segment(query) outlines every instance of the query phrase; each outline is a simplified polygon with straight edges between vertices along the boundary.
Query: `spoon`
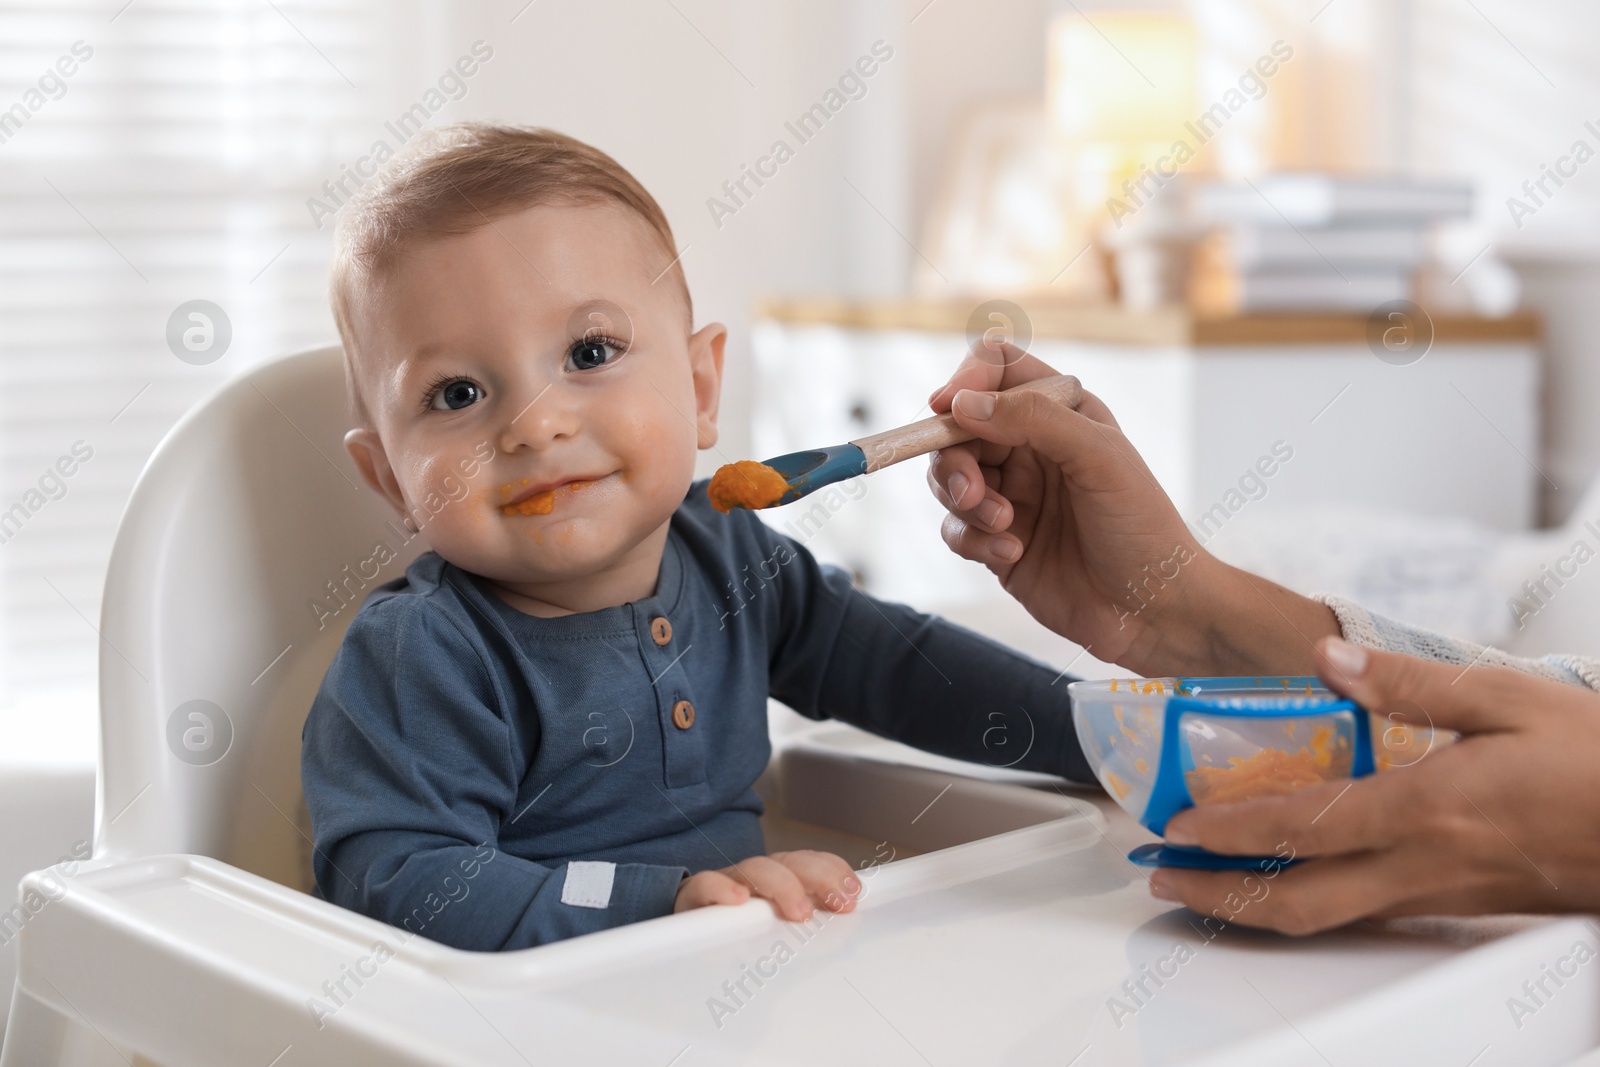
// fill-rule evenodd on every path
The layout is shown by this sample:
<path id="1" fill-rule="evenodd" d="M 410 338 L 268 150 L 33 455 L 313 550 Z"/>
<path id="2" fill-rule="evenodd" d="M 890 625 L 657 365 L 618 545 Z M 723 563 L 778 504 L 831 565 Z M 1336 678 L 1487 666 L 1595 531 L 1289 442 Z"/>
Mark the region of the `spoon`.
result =
<path id="1" fill-rule="evenodd" d="M 842 444 L 786 454 L 758 463 L 744 461 L 719 467 L 708 489 L 714 506 L 725 512 L 734 507 L 757 509 L 791 503 L 821 488 L 940 449 L 973 440 L 974 435 L 960 427 L 951 415 L 938 415 Z M 1083 393 L 1077 377 L 1059 374 L 1015 386 L 1013 391 L 1036 391 L 1076 409 Z"/>

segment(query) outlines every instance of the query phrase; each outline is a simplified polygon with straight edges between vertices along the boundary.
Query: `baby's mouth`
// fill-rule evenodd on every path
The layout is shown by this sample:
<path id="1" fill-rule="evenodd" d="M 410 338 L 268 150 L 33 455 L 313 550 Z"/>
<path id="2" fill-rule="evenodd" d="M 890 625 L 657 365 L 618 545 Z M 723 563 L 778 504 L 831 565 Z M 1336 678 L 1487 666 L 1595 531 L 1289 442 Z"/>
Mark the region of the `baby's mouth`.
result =
<path id="1" fill-rule="evenodd" d="M 558 495 L 579 491 L 592 485 L 608 475 L 575 478 L 539 485 L 529 485 L 518 492 L 511 500 L 500 506 L 501 513 L 509 516 L 549 515 L 554 510 Z M 518 487 L 512 482 L 499 487 L 500 492 L 509 493 Z"/>

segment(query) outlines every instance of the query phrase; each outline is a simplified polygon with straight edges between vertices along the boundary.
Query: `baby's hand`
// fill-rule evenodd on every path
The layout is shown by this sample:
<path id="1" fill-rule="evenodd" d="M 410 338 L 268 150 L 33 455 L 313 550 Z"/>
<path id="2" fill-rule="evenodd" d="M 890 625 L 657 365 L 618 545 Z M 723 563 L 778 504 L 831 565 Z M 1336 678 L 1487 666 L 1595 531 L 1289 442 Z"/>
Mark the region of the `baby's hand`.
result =
<path id="1" fill-rule="evenodd" d="M 862 886 L 847 862 L 833 854 L 806 849 L 752 857 L 724 869 L 701 871 L 685 879 L 678 890 L 674 909 L 675 913 L 710 905 L 743 903 L 752 895 L 771 901 L 779 917 L 791 921 L 803 921 L 811 916 L 816 905 L 834 912 L 852 911 Z"/>

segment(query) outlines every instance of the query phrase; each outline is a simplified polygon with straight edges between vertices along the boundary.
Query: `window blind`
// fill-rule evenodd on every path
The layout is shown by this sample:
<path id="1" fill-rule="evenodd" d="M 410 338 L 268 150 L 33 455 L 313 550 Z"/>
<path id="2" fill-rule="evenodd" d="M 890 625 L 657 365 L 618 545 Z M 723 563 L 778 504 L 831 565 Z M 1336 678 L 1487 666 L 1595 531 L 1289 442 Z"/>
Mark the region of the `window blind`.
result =
<path id="1" fill-rule="evenodd" d="M 233 374 L 260 361 L 334 336 L 325 295 L 325 266 L 332 226 L 314 227 L 305 203 L 342 162 L 368 144 L 384 95 L 378 64 L 400 18 L 373 0 L 133 0 L 12 3 L 0 10 L 0 706 L 38 705 L 53 693 L 92 694 L 96 675 L 100 597 L 115 527 L 132 485 L 153 447 L 183 412 Z M 197 366 L 169 350 L 166 322 L 180 303 L 212 300 L 231 321 L 232 341 L 220 359 Z"/>

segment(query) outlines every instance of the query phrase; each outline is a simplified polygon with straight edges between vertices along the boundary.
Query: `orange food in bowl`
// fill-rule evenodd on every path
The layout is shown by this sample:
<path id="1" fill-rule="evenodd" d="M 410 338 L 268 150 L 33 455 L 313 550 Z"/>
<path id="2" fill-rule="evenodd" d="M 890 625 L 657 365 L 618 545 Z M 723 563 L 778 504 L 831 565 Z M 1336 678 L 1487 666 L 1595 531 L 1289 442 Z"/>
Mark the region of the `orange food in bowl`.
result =
<path id="1" fill-rule="evenodd" d="M 1345 776 L 1349 768 L 1335 766 L 1335 759 L 1349 750 L 1342 740 L 1336 742 L 1333 729 L 1320 727 L 1313 731 L 1309 746 L 1293 752 L 1278 748 L 1264 748 L 1249 757 L 1230 757 L 1228 767 L 1201 766 L 1185 773 L 1185 781 L 1194 804 L 1224 804 L 1287 794 Z"/>
<path id="2" fill-rule="evenodd" d="M 1249 758 L 1232 757 L 1228 767 L 1199 767 L 1185 773 L 1185 780 L 1192 798 L 1196 805 L 1233 803 L 1265 797 L 1286 795 L 1306 787 L 1323 783 L 1335 777 L 1327 768 L 1319 767 L 1311 753 L 1303 749 L 1293 753 L 1277 749 L 1264 749 Z"/>
<path id="3" fill-rule="evenodd" d="M 777 471 L 757 461 L 742 460 L 721 467 L 714 474 L 707 491 L 711 503 L 718 511 L 726 513 L 735 508 L 760 509 L 776 503 L 789 489 L 788 481 Z"/>

